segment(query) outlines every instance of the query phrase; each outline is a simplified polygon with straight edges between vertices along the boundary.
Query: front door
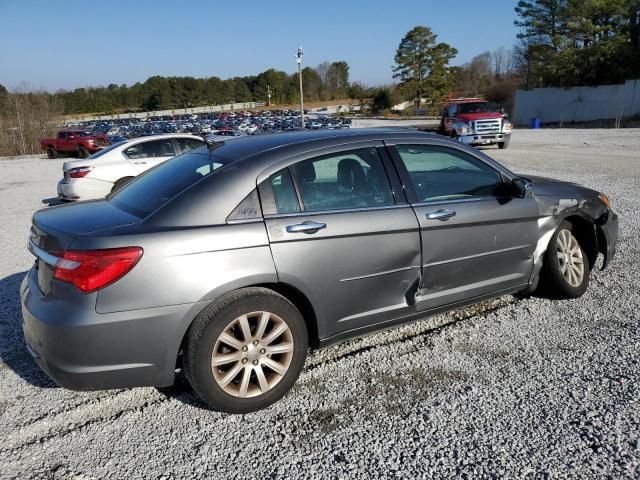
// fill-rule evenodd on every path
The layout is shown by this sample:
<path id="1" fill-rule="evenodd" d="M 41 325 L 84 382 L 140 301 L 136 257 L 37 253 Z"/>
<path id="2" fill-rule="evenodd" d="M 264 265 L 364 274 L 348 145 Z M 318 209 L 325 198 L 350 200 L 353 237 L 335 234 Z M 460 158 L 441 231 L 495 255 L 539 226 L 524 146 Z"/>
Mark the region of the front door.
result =
<path id="1" fill-rule="evenodd" d="M 533 267 L 533 253 L 536 247 L 538 210 L 536 202 L 530 194 L 520 199 L 509 194 L 505 176 L 494 166 L 463 150 L 454 147 L 419 144 L 395 145 L 395 157 L 406 185 L 410 187 L 413 206 L 420 224 L 422 248 L 422 278 L 416 304 L 419 310 L 435 308 L 498 292 L 512 290 L 527 284 Z"/>
<path id="2" fill-rule="evenodd" d="M 420 242 L 415 214 L 400 192 L 393 192 L 388 175 L 392 167 L 380 142 L 367 142 L 355 148 L 305 158 L 276 173 L 260 186 L 260 191 L 268 234 L 279 280 L 303 292 L 314 305 L 320 338 L 327 339 L 344 332 L 374 325 L 398 316 L 408 305 L 408 292 L 416 293 L 420 274 Z"/>

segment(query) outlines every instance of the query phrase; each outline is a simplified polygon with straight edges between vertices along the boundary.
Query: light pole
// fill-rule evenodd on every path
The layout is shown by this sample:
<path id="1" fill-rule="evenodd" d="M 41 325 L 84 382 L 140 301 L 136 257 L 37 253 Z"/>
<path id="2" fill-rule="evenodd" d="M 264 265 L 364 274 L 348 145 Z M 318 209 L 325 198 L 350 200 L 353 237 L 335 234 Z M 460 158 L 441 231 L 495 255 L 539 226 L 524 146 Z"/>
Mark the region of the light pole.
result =
<path id="1" fill-rule="evenodd" d="M 271 88 L 269 83 L 267 86 L 267 95 L 268 99 L 267 106 L 271 106 Z"/>
<path id="2" fill-rule="evenodd" d="M 302 47 L 299 47 L 297 51 L 296 57 L 296 61 L 298 66 L 299 81 L 300 93 L 300 100 L 301 122 L 301 126 L 304 130 L 305 127 L 304 116 L 303 89 L 301 69 L 302 57 L 303 56 Z"/>

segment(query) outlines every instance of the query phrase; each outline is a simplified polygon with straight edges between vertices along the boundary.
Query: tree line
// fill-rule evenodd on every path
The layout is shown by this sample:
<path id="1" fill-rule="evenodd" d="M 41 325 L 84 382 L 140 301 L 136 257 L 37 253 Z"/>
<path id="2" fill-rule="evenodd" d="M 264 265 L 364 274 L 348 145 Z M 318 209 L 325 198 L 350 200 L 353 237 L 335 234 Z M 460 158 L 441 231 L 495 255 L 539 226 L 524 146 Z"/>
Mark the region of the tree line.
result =
<path id="1" fill-rule="evenodd" d="M 299 90 L 297 73 L 289 74 L 272 68 L 257 75 L 224 79 L 214 76 L 206 78 L 152 76 L 142 83 L 136 83 L 130 86 L 111 84 L 105 87 L 95 87 L 77 88 L 71 91 L 61 90 L 50 95 L 61 103 L 64 114 L 97 113 L 110 113 L 132 110 L 155 111 L 242 102 L 267 102 L 269 92 L 272 104 L 290 104 L 299 102 Z M 317 101 L 339 99 L 355 95 L 360 95 L 359 84 L 351 85 L 349 79 L 349 65 L 344 60 L 334 62 L 324 62 L 315 68 L 305 67 L 302 71 L 304 87 L 304 98 L 308 101 Z"/>

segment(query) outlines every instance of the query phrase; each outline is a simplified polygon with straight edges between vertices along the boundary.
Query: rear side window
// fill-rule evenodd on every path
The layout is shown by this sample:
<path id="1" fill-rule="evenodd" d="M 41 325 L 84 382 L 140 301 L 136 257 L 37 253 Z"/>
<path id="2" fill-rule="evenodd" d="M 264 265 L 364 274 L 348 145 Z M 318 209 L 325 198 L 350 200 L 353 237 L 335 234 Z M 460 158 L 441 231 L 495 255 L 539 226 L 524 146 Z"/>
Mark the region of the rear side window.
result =
<path id="1" fill-rule="evenodd" d="M 407 170 L 412 183 L 420 202 L 459 199 L 480 196 L 494 195 L 502 180 L 501 174 L 481 161 L 463 152 L 452 148 L 423 145 L 397 145 L 396 149 Z"/>
<path id="2" fill-rule="evenodd" d="M 273 199 L 275 203 L 275 210 L 277 214 L 296 213 L 300 211 L 300 208 L 294 185 L 288 170 L 284 170 L 270 177 L 271 189 L 273 193 Z"/>
<path id="3" fill-rule="evenodd" d="M 183 154 L 191 150 L 204 146 L 205 142 L 190 138 L 176 138 L 175 141 L 177 142 L 180 149 Z"/>
<path id="4" fill-rule="evenodd" d="M 128 158 L 133 159 L 152 158 L 174 156 L 175 154 L 174 148 L 171 139 L 166 139 L 162 140 L 139 143 L 130 147 L 124 151 L 125 154 Z"/>
<path id="5" fill-rule="evenodd" d="M 139 176 L 114 194 L 108 197 L 109 201 L 124 210 L 142 218 L 151 213 L 182 191 L 231 161 L 224 157 L 216 156 L 215 152 L 203 151 L 193 151 L 167 161 Z"/>
<path id="6" fill-rule="evenodd" d="M 376 148 L 364 148 L 327 155 L 303 161 L 293 166 L 292 171 L 295 181 L 298 186 L 305 211 L 315 211 L 386 206 L 394 204 L 393 194 L 379 154 Z"/>

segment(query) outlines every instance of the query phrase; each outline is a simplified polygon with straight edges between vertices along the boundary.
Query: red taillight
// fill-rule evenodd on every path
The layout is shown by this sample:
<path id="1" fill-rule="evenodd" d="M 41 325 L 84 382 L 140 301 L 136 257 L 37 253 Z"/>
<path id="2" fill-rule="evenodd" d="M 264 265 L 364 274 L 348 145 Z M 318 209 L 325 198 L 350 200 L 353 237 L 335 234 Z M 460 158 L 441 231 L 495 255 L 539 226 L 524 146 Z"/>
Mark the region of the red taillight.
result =
<path id="1" fill-rule="evenodd" d="M 93 166 L 81 166 L 83 167 L 78 167 L 70 169 L 66 172 L 70 178 L 80 178 L 84 177 L 93 170 Z"/>
<path id="2" fill-rule="evenodd" d="M 98 250 L 55 252 L 55 256 L 59 257 L 54 273 L 54 277 L 63 281 L 70 282 L 82 291 L 86 293 L 92 292 L 104 287 L 120 279 L 134 267 L 143 254 L 143 249 L 138 247 L 121 248 Z"/>

